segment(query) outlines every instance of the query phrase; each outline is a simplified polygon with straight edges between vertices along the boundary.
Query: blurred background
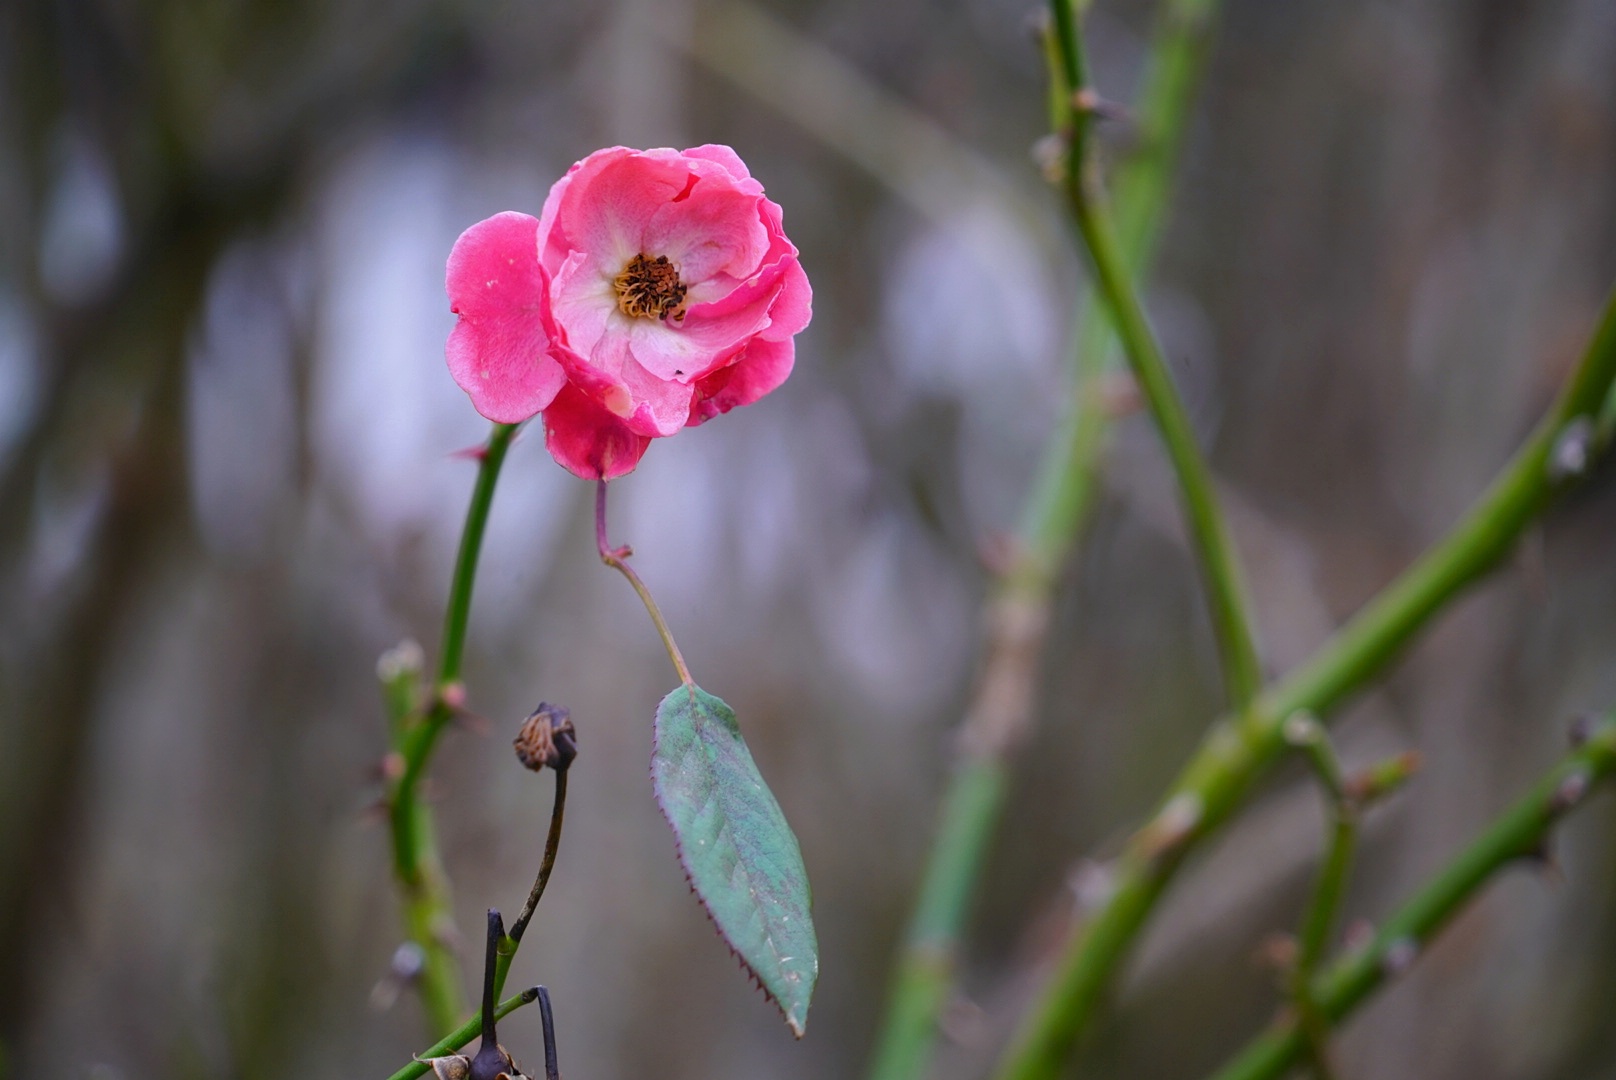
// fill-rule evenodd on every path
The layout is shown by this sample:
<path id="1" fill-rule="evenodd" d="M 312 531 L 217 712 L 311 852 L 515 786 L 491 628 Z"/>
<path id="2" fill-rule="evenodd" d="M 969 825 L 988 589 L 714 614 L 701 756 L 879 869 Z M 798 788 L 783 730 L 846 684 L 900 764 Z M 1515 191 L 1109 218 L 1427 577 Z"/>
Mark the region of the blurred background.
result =
<path id="1" fill-rule="evenodd" d="M 551 784 L 518 768 L 507 740 L 540 698 L 569 704 L 582 733 L 561 860 L 511 978 L 552 988 L 568 1077 L 858 1077 L 876 1032 L 892 952 L 922 864 L 979 641 L 983 543 L 1013 523 L 1060 402 L 1081 267 L 1030 153 L 1046 122 L 1031 0 L 633 0 L 599 4 L 341 0 L 11 0 L 0 11 L 0 1067 L 18 1078 L 385 1076 L 426 1043 L 417 1002 L 385 983 L 401 927 L 376 800 L 386 736 L 374 660 L 404 637 L 433 650 L 473 466 L 451 455 L 487 432 L 444 368 L 443 262 L 460 229 L 502 208 L 537 212 L 551 180 L 597 146 L 732 143 L 781 204 L 817 294 L 792 381 L 760 404 L 662 443 L 614 491 L 614 540 L 631 542 L 702 683 L 731 702 L 806 851 L 822 945 L 821 987 L 800 1045 L 739 973 L 686 888 L 647 782 L 651 711 L 673 678 L 632 592 L 594 558 L 586 486 L 552 464 L 531 432 L 513 450 L 495 505 L 471 627 L 470 705 L 491 727 L 450 734 L 431 777 L 471 973 L 483 908 L 520 906 L 541 850 Z M 1616 6 L 1605 0 L 1228 0 L 1199 97 L 1149 302 L 1229 503 L 1275 672 L 1295 663 L 1451 522 L 1527 432 L 1583 346 L 1616 271 Z M 977 1076 L 1005 1032 L 1086 857 L 1113 851 L 1189 754 L 1220 700 L 1215 654 L 1164 463 L 1144 417 L 1114 432 L 1102 501 L 1062 582 L 1033 743 L 1022 753 L 936 1067 L 940 1078 Z M 1428 769 L 1371 823 L 1346 915 L 1383 916 L 1562 751 L 1569 716 L 1616 700 L 1616 478 L 1609 467 L 1553 512 L 1502 572 L 1452 611 L 1337 728 L 1349 765 L 1414 746 Z M 1556 871 L 1506 874 L 1409 975 L 1362 1012 L 1340 1039 L 1345 1077 L 1616 1078 L 1616 802 L 1604 798 L 1560 833 Z M 1215 1066 L 1271 1014 L 1274 978 L 1251 959 L 1266 934 L 1294 926 L 1322 834 L 1316 791 L 1285 769 L 1178 881 L 1075 1076 L 1195 1077 Z M 1157 4 L 1102 0 L 1090 21 L 1100 90 L 1130 99 Z M 538 1016 L 529 1009 L 501 1029 L 520 1059 L 539 1058 Z"/>

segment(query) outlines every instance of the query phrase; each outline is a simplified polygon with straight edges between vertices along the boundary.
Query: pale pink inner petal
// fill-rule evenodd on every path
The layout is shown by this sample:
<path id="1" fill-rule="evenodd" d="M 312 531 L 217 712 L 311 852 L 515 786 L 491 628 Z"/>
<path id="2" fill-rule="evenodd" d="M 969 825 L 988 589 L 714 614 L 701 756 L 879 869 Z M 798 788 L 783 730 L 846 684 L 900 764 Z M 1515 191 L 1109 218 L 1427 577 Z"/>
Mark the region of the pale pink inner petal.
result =
<path id="1" fill-rule="evenodd" d="M 769 235 L 757 212 L 760 197 L 704 178 L 698 181 L 687 197 L 658 208 L 644 228 L 645 251 L 650 255 L 666 255 L 678 268 L 681 282 L 690 287 L 722 273 L 739 280 L 754 272 L 769 248 Z"/>
<path id="2" fill-rule="evenodd" d="M 554 278 L 551 289 L 551 301 L 555 319 L 564 336 L 563 344 L 583 358 L 593 353 L 613 316 L 624 318 L 618 310 L 616 293 L 611 280 L 593 266 L 585 253 L 576 252 L 568 258 Z"/>
<path id="3" fill-rule="evenodd" d="M 631 358 L 623 367 L 621 375 L 625 387 L 633 403 L 633 411 L 625 418 L 630 428 L 643 435 L 664 436 L 673 434 L 686 425 L 694 391 L 690 385 L 674 380 L 661 379 Z"/>
<path id="4" fill-rule="evenodd" d="M 598 170 L 584 170 L 574 177 L 562 195 L 554 225 L 562 229 L 572 250 L 583 252 L 598 269 L 613 276 L 635 255 L 644 251 L 644 229 L 656 211 L 686 190 L 690 172 L 675 161 L 665 161 L 641 153 L 608 159 Z"/>

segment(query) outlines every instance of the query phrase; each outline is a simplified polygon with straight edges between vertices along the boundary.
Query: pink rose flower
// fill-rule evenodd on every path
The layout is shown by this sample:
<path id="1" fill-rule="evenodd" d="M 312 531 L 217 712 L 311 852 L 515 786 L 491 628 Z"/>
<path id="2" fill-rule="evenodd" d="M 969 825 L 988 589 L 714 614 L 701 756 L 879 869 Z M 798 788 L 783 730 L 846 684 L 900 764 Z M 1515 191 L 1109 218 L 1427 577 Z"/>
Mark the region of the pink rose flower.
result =
<path id="1" fill-rule="evenodd" d="M 581 477 L 610 479 L 632 470 L 652 438 L 663 437 L 759 398 L 784 382 L 794 364 L 794 337 L 811 318 L 811 290 L 781 223 L 781 213 L 730 147 L 708 145 L 684 151 L 605 148 L 577 163 L 553 187 L 539 219 L 507 211 L 463 233 L 448 261 L 448 293 L 460 320 L 446 349 L 451 373 L 482 414 L 500 422 L 517 422 L 544 411 L 547 447 L 558 462 Z"/>

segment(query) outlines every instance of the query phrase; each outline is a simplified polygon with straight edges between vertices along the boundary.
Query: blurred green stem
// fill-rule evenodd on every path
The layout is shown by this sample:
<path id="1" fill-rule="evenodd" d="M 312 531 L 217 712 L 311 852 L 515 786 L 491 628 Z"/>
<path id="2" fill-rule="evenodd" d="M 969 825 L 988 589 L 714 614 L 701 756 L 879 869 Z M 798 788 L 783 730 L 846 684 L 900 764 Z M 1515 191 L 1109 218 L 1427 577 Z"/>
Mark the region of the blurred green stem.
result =
<path id="1" fill-rule="evenodd" d="M 1081 307 L 1084 315 L 1073 359 L 1074 384 L 1071 406 L 1049 443 L 1019 524 L 1010 564 L 998 574 L 988 606 L 982 665 L 963 726 L 959 761 L 942 800 L 934 842 L 894 974 L 886 1014 L 869 1073 L 871 1080 L 912 1080 L 926 1073 L 942 1010 L 953 987 L 958 939 L 980 877 L 987 847 L 1002 812 L 1007 786 L 1007 758 L 1029 728 L 1051 599 L 1060 569 L 1069 559 L 1094 498 L 1099 467 L 1113 418 L 1103 390 L 1117 343 L 1105 310 L 1090 292 Z M 1116 179 L 1119 225 L 1130 273 L 1142 272 L 1158 231 L 1192 91 L 1201 66 L 1211 4 L 1206 0 L 1179 0 L 1169 6 L 1158 31 L 1140 95 L 1138 150 L 1119 163 Z M 1069 95 L 1057 87 L 1052 99 L 1056 110 Z"/>
<path id="2" fill-rule="evenodd" d="M 446 1056 L 462 1048 L 480 1034 L 482 1017 L 478 1012 L 419 1055 L 410 1064 L 403 1067 L 390 1076 L 388 1080 L 411 1080 L 424 1075 L 433 1070 L 425 1062 L 435 1057 Z M 501 1020 L 518 1009 L 539 999 L 539 987 L 532 987 L 501 1002 L 494 1011 L 495 1020 Z"/>
<path id="3" fill-rule="evenodd" d="M 1052 978 L 1022 1024 L 996 1075 L 1002 1080 L 1050 1080 L 1058 1076 L 1100 998 L 1171 876 L 1189 852 L 1233 813 L 1260 774 L 1284 751 L 1284 720 L 1301 710 L 1321 717 L 1377 675 L 1440 609 L 1499 562 L 1552 497 L 1575 480 L 1580 471 L 1562 469 L 1557 452 L 1567 434 L 1586 429 L 1616 382 L 1616 296 L 1611 295 L 1589 348 L 1551 411 L 1497 479 L 1454 529 L 1342 628 L 1302 668 L 1263 693 L 1244 715 L 1217 723 L 1161 804 L 1192 820 L 1164 846 L 1150 825 L 1136 834 L 1116 866 L 1112 892 L 1065 947 Z M 1589 445 L 1587 459 L 1607 446 Z"/>
<path id="4" fill-rule="evenodd" d="M 1404 971 L 1436 935 L 1495 874 L 1514 861 L 1541 854 L 1548 832 L 1558 819 L 1583 801 L 1590 790 L 1616 773 L 1616 720 L 1608 716 L 1581 747 L 1577 748 L 1424 887 L 1404 907 L 1387 919 L 1367 946 L 1350 952 L 1312 982 L 1310 998 L 1327 1023 L 1338 1023 L 1388 979 Z M 1279 1080 L 1308 1054 L 1308 1040 L 1296 1017 L 1284 1014 L 1269 1030 L 1252 1041 L 1235 1059 L 1216 1074 L 1214 1080 Z"/>
<path id="5" fill-rule="evenodd" d="M 481 546 L 499 472 L 518 426 L 495 423 L 485 448 L 480 453 L 478 474 L 465 521 L 447 605 L 438 671 L 424 713 L 417 709 L 393 723 L 397 779 L 390 789 L 388 801 L 393 841 L 394 870 L 403 892 L 407 932 L 424 954 L 419 986 L 434 1033 L 450 1029 L 467 1010 L 460 969 L 453 947 L 455 934 L 449 888 L 437 847 L 431 811 L 419 798 L 420 782 L 438 738 L 452 718 L 463 690 L 460 679 L 472 595 Z"/>

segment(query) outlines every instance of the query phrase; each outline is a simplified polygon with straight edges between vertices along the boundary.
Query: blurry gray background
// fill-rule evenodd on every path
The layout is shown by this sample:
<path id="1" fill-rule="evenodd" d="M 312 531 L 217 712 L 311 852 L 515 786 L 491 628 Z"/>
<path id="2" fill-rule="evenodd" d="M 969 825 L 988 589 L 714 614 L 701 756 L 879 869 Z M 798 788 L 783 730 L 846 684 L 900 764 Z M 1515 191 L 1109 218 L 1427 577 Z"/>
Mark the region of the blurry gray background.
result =
<path id="1" fill-rule="evenodd" d="M 432 777 L 462 927 L 521 902 L 538 860 L 551 790 L 510 755 L 515 724 L 541 698 L 571 706 L 582 743 L 558 872 L 511 977 L 552 987 L 568 1077 L 854 1078 L 875 1035 L 889 959 L 922 862 L 974 658 L 983 540 L 1012 522 L 1059 401 L 1079 264 L 1031 159 L 1045 100 L 1028 1 L 455 3 L 428 0 L 9 0 L 0 13 L 0 1042 L 12 1076 L 381 1077 L 425 1044 L 415 1001 L 371 1006 L 400 932 L 382 825 L 371 811 L 385 736 L 373 661 L 407 635 L 433 650 L 472 466 L 449 455 L 487 431 L 445 372 L 443 262 L 459 230 L 501 208 L 533 212 L 568 163 L 602 145 L 734 144 L 781 205 L 817 294 L 792 381 L 756 406 L 654 446 L 636 474 L 614 486 L 614 540 L 631 542 L 703 685 L 729 699 L 802 841 L 815 888 L 824 975 L 802 1044 L 741 977 L 686 888 L 647 783 L 651 709 L 673 678 L 632 592 L 593 557 L 586 486 L 551 464 L 535 431 L 515 447 L 498 494 L 471 627 L 470 702 L 494 727 L 444 741 Z M 1607 0 L 1229 1 L 1195 117 L 1150 304 L 1229 499 L 1275 671 L 1295 662 L 1452 521 L 1525 434 L 1583 345 L 1616 268 L 1616 6 Z M 1039 718 L 979 906 L 938 1075 L 971 1076 L 1001 1038 L 1086 853 L 1111 851 L 1186 757 L 1217 705 L 1216 662 L 1168 477 L 1145 418 L 1118 428 L 1101 508 L 1063 586 Z M 1568 716 L 1616 698 L 1616 488 L 1609 468 L 1555 512 L 1499 577 L 1461 604 L 1339 728 L 1349 764 L 1413 745 L 1429 768 L 1372 822 L 1347 915 L 1382 915 L 1560 752 Z M 1616 1078 L 1616 805 L 1603 799 L 1563 830 L 1556 874 L 1513 872 L 1343 1035 L 1345 1077 Z M 1265 933 L 1294 926 L 1321 832 L 1315 791 L 1288 769 L 1172 891 L 1080 1076 L 1194 1077 L 1218 1062 L 1269 1016 L 1273 980 L 1250 959 Z M 1130 97 L 1156 4 L 1101 2 L 1090 31 L 1101 90 Z M 501 1030 L 520 1058 L 538 1060 L 538 1017 L 530 1009 Z"/>

